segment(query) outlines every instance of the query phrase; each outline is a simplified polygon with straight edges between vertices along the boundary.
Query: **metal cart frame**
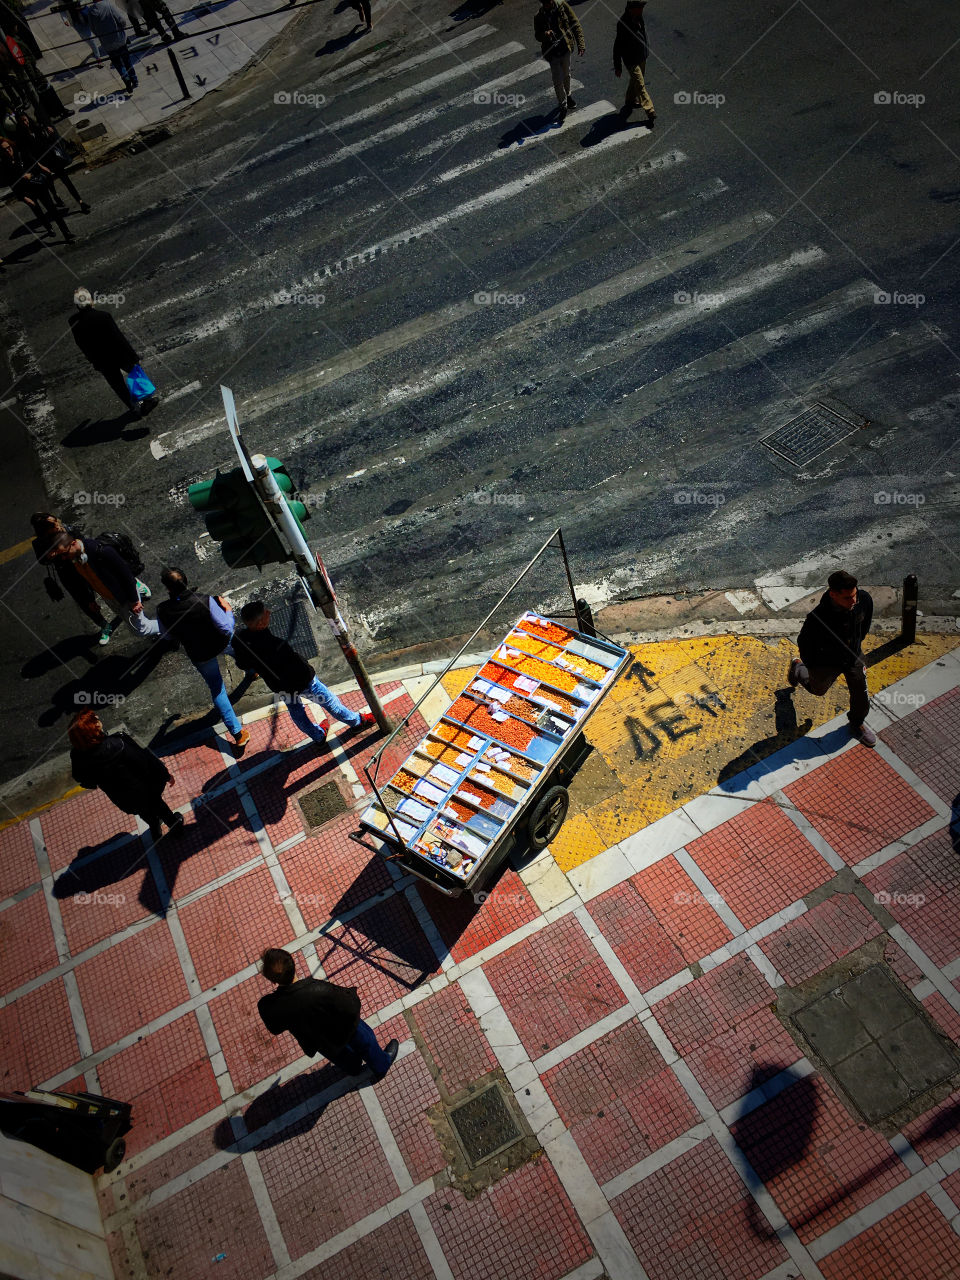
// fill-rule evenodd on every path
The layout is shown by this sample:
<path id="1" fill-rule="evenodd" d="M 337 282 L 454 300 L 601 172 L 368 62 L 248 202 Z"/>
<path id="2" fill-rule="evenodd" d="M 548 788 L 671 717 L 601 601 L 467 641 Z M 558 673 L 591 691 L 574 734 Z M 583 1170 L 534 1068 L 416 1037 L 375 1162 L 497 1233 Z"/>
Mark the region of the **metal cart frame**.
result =
<path id="1" fill-rule="evenodd" d="M 383 756 L 408 722 L 545 553 L 553 547 L 560 551 L 573 606 L 573 614 L 557 613 L 556 619 L 573 620 L 576 632 L 594 644 L 620 649 L 581 617 L 561 529 L 556 529 L 524 568 L 460 648 L 365 765 L 363 770 L 387 819 L 388 827 L 375 832 L 364 826 L 350 837 L 370 849 L 362 833 L 367 832 L 392 851 L 383 855 L 382 849 L 372 849 L 386 858 L 398 860 L 412 874 L 448 896 L 456 897 L 466 892 L 477 893 L 493 877 L 517 842 L 518 830 L 525 827 L 532 847 L 538 851 L 555 838 L 566 816 L 569 801 L 566 785 L 589 750 L 584 738 L 584 728 L 630 660 L 628 652 L 611 668 L 612 676 L 607 687 L 585 711 L 569 741 L 561 744 L 493 840 L 469 877 L 465 879 L 435 864 L 407 844 L 377 783 Z"/>

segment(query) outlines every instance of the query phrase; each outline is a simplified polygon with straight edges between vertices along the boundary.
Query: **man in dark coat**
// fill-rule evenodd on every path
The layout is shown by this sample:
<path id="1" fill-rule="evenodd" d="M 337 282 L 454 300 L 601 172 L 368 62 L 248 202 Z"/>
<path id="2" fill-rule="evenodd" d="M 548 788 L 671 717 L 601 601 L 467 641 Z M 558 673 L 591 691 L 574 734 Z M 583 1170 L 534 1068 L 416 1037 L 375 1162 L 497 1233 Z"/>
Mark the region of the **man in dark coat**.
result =
<path id="1" fill-rule="evenodd" d="M 361 1004 L 355 988 L 347 988 L 312 978 L 296 980 L 296 967 L 292 956 L 284 949 L 268 949 L 261 955 L 262 975 L 277 986 L 276 991 L 263 996 L 258 1003 L 258 1012 L 268 1031 L 275 1036 L 287 1031 L 292 1033 L 305 1054 L 312 1056 L 321 1053 L 348 1075 L 358 1075 L 366 1062 L 377 1079 L 382 1079 L 395 1059 L 400 1044 L 394 1038 L 382 1049 L 373 1030 L 360 1017 Z"/>
<path id="2" fill-rule="evenodd" d="M 161 575 L 161 580 L 168 593 L 168 600 L 160 603 L 157 609 L 160 634 L 181 645 L 209 689 L 214 706 L 234 740 L 237 755 L 241 755 L 251 736 L 235 712 L 225 685 L 219 662 L 220 655 L 233 655 L 232 643 L 235 625 L 234 611 L 225 596 L 202 595 L 189 587 L 186 575 L 180 568 L 166 568 Z"/>
<path id="3" fill-rule="evenodd" d="M 850 709 L 848 715 L 851 735 L 868 748 L 876 745 L 876 734 L 864 723 L 869 710 L 866 665 L 862 652 L 862 641 L 869 632 L 873 614 L 873 600 L 867 591 L 858 590 L 856 578 L 847 571 L 837 570 L 829 575 L 828 588 L 816 607 L 806 618 L 798 638 L 799 659 L 792 659 L 787 675 L 788 683 L 795 688 L 799 684 L 816 696 L 823 696 L 840 675 L 844 675 L 850 694 Z"/>
<path id="4" fill-rule="evenodd" d="M 90 607 L 98 595 L 116 616 L 102 630 L 98 643 L 105 646 L 124 615 L 135 634 L 143 638 L 154 637 L 160 633 L 158 623 L 144 614 L 141 598 L 151 598 L 150 589 L 138 579 L 124 559 L 111 547 L 95 539 L 77 536 L 69 532 L 60 534 L 46 554 L 59 571 L 69 564 L 76 573 L 67 575 L 61 572 L 61 581 L 80 606 L 91 618 L 96 616 Z"/>
<path id="5" fill-rule="evenodd" d="M 245 626 L 233 637 L 233 657 L 244 671 L 257 671 L 273 692 L 285 695 L 292 722 L 318 744 L 325 742 L 329 725 L 326 719 L 316 726 L 310 718 L 301 700 L 305 698 L 318 704 L 330 714 L 352 728 L 366 728 L 376 723 L 373 714 L 350 711 L 317 677 L 312 666 L 287 643 L 269 630 L 270 612 L 261 601 L 252 601 L 242 607 L 240 617 Z"/>
<path id="6" fill-rule="evenodd" d="M 174 782 L 174 777 L 154 753 L 138 744 L 124 732 L 107 735 L 99 718 L 92 710 L 77 713 L 67 733 L 71 744 L 71 767 L 74 778 L 81 787 L 99 789 L 123 812 L 139 815 L 148 827 L 155 842 L 162 837 L 162 822 L 172 831 L 181 834 L 184 823 L 183 815 L 172 810 L 163 797 L 164 788 Z"/>
<path id="7" fill-rule="evenodd" d="M 629 77 L 624 104 L 620 114 L 626 119 L 634 108 L 639 107 L 646 111 L 648 126 L 653 127 L 657 115 L 645 83 L 645 70 L 648 54 L 648 46 L 643 14 L 646 0 L 628 0 L 624 12 L 618 21 L 613 52 L 614 73 L 620 79 L 624 65 Z"/>
<path id="8" fill-rule="evenodd" d="M 0 138 L 0 184 L 9 186 L 14 196 L 21 200 L 40 221 L 47 235 L 54 235 L 52 221 L 57 222 L 66 243 L 73 243 L 76 238 L 69 229 L 56 205 L 52 171 L 20 151 L 9 138 Z"/>
<path id="9" fill-rule="evenodd" d="M 108 312 L 97 310 L 94 306 L 93 297 L 89 290 L 81 287 L 75 291 L 73 299 L 78 312 L 68 319 L 77 346 L 93 367 L 101 373 L 111 388 L 131 412 L 139 416 L 142 410 L 141 402 L 130 393 L 124 375 L 140 362 L 138 354 Z M 157 400 L 152 396 L 143 403 L 149 406 Z"/>

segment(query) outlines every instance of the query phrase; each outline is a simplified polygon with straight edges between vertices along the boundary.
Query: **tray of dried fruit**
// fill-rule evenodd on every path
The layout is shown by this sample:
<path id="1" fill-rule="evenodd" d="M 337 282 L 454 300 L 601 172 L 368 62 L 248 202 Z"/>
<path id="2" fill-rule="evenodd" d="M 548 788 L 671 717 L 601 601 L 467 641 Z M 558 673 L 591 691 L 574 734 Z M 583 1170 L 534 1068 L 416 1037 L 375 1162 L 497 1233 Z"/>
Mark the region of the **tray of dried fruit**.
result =
<path id="1" fill-rule="evenodd" d="M 446 712 L 431 728 L 392 777 L 379 788 L 381 801 L 375 801 L 360 815 L 360 828 L 384 841 L 384 852 L 399 859 L 410 871 L 452 894 L 479 887 L 495 870 L 531 819 L 531 812 L 575 743 L 582 746 L 582 730 L 630 659 L 626 650 L 608 641 L 585 635 L 535 612 L 523 614 Z"/>

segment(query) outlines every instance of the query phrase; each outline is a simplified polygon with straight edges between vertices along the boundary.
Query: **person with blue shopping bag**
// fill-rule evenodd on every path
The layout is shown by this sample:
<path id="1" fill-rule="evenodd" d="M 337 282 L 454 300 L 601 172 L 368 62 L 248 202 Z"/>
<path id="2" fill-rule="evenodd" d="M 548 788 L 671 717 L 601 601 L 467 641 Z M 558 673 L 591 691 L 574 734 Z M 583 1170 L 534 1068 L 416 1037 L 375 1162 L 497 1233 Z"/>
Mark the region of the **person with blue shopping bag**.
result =
<path id="1" fill-rule="evenodd" d="M 143 370 L 136 351 L 109 313 L 95 308 L 93 295 L 88 289 L 81 287 L 74 292 L 74 302 L 78 313 L 70 317 L 69 322 L 75 342 L 90 364 L 99 372 L 128 409 L 136 416 L 158 404 L 156 389 Z"/>

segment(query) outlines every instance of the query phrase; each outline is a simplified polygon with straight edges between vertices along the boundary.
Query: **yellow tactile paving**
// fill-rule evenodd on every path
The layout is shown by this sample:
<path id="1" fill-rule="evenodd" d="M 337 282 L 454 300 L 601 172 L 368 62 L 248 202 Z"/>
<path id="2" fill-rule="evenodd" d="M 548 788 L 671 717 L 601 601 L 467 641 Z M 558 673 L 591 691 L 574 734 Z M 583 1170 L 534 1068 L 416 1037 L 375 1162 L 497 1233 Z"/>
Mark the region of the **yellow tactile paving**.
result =
<path id="1" fill-rule="evenodd" d="M 551 850 L 562 871 L 571 869 L 714 787 L 847 709 L 849 696 L 842 680 L 823 698 L 788 689 L 785 670 L 797 651 L 792 640 L 730 634 L 630 646 L 634 660 L 591 719 L 585 734 L 596 751 L 571 784 L 572 810 Z M 960 636 L 923 635 L 914 645 L 884 657 L 867 672 L 872 695 L 960 645 Z M 454 699 L 477 671 L 473 667 L 448 674 L 441 683 Z M 890 638 L 871 636 L 863 645 L 867 653 L 890 643 Z"/>
<path id="2" fill-rule="evenodd" d="M 562 827 L 558 836 L 550 845 L 550 851 L 561 870 L 567 871 L 589 860 L 608 847 L 609 842 L 604 840 L 592 823 L 582 813 L 567 818 Z"/>
<path id="3" fill-rule="evenodd" d="M 479 669 L 475 664 L 471 666 L 454 670 L 446 674 L 441 681 L 442 686 L 452 700 L 455 700 L 474 677 Z"/>

